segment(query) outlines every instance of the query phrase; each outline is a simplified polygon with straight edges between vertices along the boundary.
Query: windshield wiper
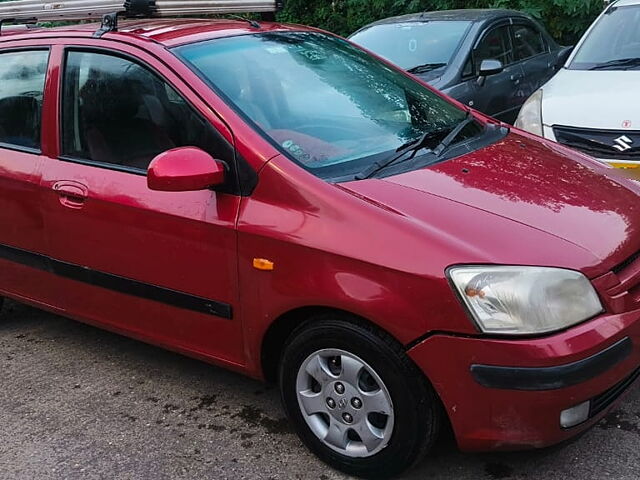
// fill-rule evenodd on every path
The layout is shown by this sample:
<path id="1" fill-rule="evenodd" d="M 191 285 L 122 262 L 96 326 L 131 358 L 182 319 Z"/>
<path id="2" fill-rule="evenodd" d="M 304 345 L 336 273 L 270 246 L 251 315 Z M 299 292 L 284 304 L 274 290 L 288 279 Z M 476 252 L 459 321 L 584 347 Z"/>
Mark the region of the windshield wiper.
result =
<path id="1" fill-rule="evenodd" d="M 471 112 L 467 112 L 465 118 L 457 125 L 452 129 L 449 128 L 440 130 L 425 132 L 421 137 L 416 140 L 411 141 L 401 146 L 396 150 L 396 154 L 386 160 L 375 162 L 362 172 L 358 173 L 355 177 L 356 180 L 362 180 L 370 178 L 380 171 L 390 166 L 400 160 L 409 152 L 414 152 L 409 159 L 412 159 L 419 150 L 425 147 L 428 141 L 443 135 L 445 135 L 444 139 L 431 151 L 439 158 L 444 152 L 448 146 L 452 143 L 465 126 L 475 120 Z"/>
<path id="2" fill-rule="evenodd" d="M 428 63 L 412 67 L 406 71 L 412 74 L 426 73 L 433 70 L 443 67 L 447 65 L 446 63 Z"/>
<path id="3" fill-rule="evenodd" d="M 436 157 L 437 158 L 441 157 L 452 145 L 464 128 L 474 121 L 473 115 L 469 112 L 464 120 L 457 125 L 441 142 L 433 151 Z"/>
<path id="4" fill-rule="evenodd" d="M 614 69 L 618 67 L 625 67 L 627 68 L 640 67 L 640 56 L 635 58 L 630 58 L 618 59 L 603 63 L 595 66 L 588 70 L 601 70 Z"/>

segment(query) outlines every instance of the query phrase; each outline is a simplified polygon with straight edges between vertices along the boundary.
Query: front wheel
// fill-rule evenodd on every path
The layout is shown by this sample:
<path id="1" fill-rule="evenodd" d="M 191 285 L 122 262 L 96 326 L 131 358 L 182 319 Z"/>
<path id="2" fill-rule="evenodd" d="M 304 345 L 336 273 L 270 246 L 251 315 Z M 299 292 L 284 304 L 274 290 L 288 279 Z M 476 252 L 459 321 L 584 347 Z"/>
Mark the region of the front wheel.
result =
<path id="1" fill-rule="evenodd" d="M 401 346 L 387 335 L 370 326 L 356 320 L 323 315 L 307 322 L 293 334 L 286 347 L 280 367 L 280 387 L 285 408 L 303 442 L 324 461 L 348 474 L 366 477 L 387 477 L 400 473 L 421 459 L 436 438 L 440 419 L 439 406 L 432 388 L 422 374 L 405 354 Z"/>

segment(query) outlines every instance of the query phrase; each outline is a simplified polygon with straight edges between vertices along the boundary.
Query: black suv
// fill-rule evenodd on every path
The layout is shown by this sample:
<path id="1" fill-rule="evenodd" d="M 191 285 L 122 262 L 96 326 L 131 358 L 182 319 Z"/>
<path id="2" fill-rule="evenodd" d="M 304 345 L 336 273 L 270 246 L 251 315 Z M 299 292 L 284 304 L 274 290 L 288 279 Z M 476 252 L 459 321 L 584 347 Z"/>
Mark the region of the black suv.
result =
<path id="1" fill-rule="evenodd" d="M 528 97 L 548 80 L 563 65 L 572 48 L 559 46 L 540 23 L 522 12 L 499 9 L 467 9 L 421 13 L 389 18 L 367 25 L 352 35 L 350 40 L 370 50 L 414 74 L 463 103 L 506 122 L 513 123 L 522 105 Z"/>

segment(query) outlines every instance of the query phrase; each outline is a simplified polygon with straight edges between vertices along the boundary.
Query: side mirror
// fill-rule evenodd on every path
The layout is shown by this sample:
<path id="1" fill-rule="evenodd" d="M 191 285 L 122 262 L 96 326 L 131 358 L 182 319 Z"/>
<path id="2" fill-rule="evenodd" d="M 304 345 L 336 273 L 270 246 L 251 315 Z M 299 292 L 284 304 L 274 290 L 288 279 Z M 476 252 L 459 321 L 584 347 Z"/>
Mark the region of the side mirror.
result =
<path id="1" fill-rule="evenodd" d="M 225 164 L 198 148 L 192 147 L 182 147 L 167 151 L 155 157 L 149 165 L 147 178 L 148 186 L 151 190 L 173 192 L 194 191 L 203 190 L 223 184 L 225 177 Z"/>
<path id="2" fill-rule="evenodd" d="M 486 59 L 481 62 L 479 70 L 479 77 L 487 77 L 493 75 L 498 74 L 504 71 L 504 67 L 501 61 L 493 59 Z"/>
<path id="3" fill-rule="evenodd" d="M 574 46 L 569 46 L 565 47 L 562 47 L 558 53 L 556 62 L 555 67 L 558 70 L 562 68 L 564 66 L 574 49 Z"/>

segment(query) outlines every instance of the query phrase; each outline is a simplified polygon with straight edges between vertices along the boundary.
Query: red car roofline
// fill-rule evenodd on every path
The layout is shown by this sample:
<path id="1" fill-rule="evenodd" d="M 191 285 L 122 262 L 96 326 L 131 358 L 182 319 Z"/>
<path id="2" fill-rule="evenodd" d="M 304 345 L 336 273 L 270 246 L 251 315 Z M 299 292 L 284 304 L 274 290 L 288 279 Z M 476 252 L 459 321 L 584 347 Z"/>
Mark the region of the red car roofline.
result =
<path id="1" fill-rule="evenodd" d="M 270 32 L 303 31 L 329 33 L 322 30 L 301 25 L 266 22 L 260 22 L 261 28 L 257 29 L 242 21 L 231 20 L 181 19 L 150 19 L 146 21 L 122 21 L 118 31 L 106 33 L 102 38 L 106 40 L 119 41 L 130 44 L 138 44 L 142 41 L 161 45 L 169 49 L 178 46 L 186 44 L 221 38 Z M 4 31 L 0 37 L 0 44 L 15 41 L 54 38 L 91 38 L 99 27 L 98 23 L 89 23 L 62 27 L 42 28 Z"/>

